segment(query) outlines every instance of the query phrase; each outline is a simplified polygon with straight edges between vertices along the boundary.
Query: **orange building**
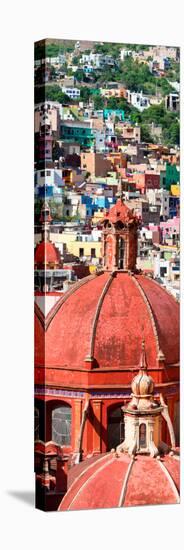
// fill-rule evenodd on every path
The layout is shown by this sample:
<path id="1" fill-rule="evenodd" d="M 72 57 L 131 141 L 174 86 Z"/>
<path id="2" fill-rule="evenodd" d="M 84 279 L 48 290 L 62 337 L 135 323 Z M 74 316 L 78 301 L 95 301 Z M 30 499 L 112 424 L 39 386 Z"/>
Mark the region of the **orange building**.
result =
<path id="1" fill-rule="evenodd" d="M 87 152 L 82 152 L 81 155 L 81 169 L 86 171 L 90 173 L 91 176 L 95 176 L 106 177 L 108 172 L 111 170 L 111 161 L 104 156 L 105 155 L 101 153 Z"/>

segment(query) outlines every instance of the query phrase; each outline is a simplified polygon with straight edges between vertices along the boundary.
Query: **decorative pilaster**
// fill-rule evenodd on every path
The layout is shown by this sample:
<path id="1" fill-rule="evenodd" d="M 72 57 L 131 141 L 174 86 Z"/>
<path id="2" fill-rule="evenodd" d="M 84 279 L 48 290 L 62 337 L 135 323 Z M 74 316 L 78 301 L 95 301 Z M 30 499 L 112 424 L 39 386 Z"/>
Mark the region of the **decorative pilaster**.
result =
<path id="1" fill-rule="evenodd" d="M 100 400 L 93 400 L 92 405 L 93 403 L 93 453 L 95 453 L 96 454 L 101 452 L 101 421 L 102 405 L 102 401 Z"/>
<path id="2" fill-rule="evenodd" d="M 78 450 L 78 445 L 80 430 L 82 415 L 82 400 L 80 399 L 75 399 L 74 408 L 74 452 L 77 452 Z"/>

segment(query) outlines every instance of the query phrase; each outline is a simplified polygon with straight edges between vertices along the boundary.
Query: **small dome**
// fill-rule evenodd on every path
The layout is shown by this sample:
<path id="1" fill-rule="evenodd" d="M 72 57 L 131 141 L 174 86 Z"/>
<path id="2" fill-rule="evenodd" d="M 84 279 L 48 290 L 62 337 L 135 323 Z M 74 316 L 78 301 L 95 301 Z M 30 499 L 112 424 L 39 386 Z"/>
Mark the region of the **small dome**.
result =
<path id="1" fill-rule="evenodd" d="M 61 264 L 61 259 L 59 250 L 56 247 L 53 243 L 49 242 L 42 241 L 36 246 L 35 253 L 35 268 L 40 269 L 38 268 L 42 269 L 48 266 L 55 267 L 55 268 L 60 266 Z"/>
<path id="2" fill-rule="evenodd" d="M 158 504 L 173 504 L 179 502 L 179 486 L 180 464 L 177 456 L 166 455 L 160 460 L 147 456 L 140 455 L 134 460 L 124 453 L 118 458 L 112 453 L 108 453 L 99 457 L 93 457 L 93 463 L 90 458 L 77 465 L 72 467 L 69 472 L 68 489 L 58 509 L 59 511 L 121 507 L 126 507 L 139 505 Z"/>

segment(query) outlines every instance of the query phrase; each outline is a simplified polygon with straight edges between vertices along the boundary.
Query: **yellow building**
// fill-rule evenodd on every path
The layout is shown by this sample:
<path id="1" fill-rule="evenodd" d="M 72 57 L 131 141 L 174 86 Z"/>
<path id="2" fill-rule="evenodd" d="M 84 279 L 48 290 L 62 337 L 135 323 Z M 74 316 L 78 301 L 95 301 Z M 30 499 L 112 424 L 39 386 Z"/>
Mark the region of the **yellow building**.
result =
<path id="1" fill-rule="evenodd" d="M 97 209 L 99 210 L 95 211 L 94 215 L 92 219 L 92 223 L 95 225 L 102 221 L 104 217 L 104 209 L 102 212 L 101 209 Z"/>
<path id="2" fill-rule="evenodd" d="M 171 193 L 173 196 L 178 197 L 180 196 L 180 185 L 174 184 L 172 185 L 171 186 Z"/>
<path id="3" fill-rule="evenodd" d="M 82 237 L 76 235 L 76 232 L 64 232 L 60 234 L 55 233 L 51 233 L 50 238 L 52 242 L 59 246 L 60 242 L 66 245 L 67 252 L 68 252 L 78 257 L 85 257 L 89 262 L 92 258 L 101 259 L 101 241 L 92 239 L 90 234 Z"/>

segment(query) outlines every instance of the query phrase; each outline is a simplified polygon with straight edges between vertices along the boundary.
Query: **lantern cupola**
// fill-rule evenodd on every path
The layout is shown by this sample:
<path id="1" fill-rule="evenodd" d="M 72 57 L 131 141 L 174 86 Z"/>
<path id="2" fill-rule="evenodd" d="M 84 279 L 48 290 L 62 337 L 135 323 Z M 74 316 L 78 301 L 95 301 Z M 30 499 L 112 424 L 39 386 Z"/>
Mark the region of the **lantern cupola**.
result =
<path id="1" fill-rule="evenodd" d="M 103 269 L 111 271 L 117 270 L 128 271 L 134 271 L 136 267 L 137 251 L 137 232 L 139 221 L 135 214 L 124 202 L 121 196 L 116 203 L 106 214 L 103 221 L 102 242 Z"/>

